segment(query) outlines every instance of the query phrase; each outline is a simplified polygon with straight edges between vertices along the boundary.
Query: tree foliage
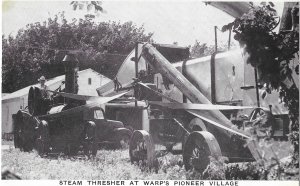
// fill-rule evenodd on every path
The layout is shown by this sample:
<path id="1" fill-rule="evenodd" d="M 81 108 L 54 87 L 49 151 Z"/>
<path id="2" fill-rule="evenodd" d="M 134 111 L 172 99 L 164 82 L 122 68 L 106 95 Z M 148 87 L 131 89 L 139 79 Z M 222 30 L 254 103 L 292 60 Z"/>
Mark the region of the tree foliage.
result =
<path id="1" fill-rule="evenodd" d="M 292 73 L 299 74 L 296 69 L 299 68 L 299 63 L 295 69 L 291 69 L 289 64 L 291 59 L 295 58 L 295 55 L 299 55 L 299 29 L 297 29 L 286 31 L 281 31 L 277 33 L 272 30 L 278 25 L 279 21 L 276 12 L 273 8 L 274 4 L 270 2 L 268 3 L 262 3 L 258 6 L 252 5 L 249 12 L 241 17 L 236 19 L 235 21 L 224 26 L 222 30 L 232 29 L 235 34 L 234 37 L 244 49 L 244 50 L 249 56 L 247 62 L 257 69 L 260 83 L 266 84 L 268 89 L 279 89 L 280 97 L 283 102 L 289 109 L 289 117 L 291 121 L 291 130 L 290 139 L 294 146 L 294 155 L 296 162 L 296 166 L 299 166 L 298 160 L 299 150 L 299 91 L 292 76 Z"/>
<path id="2" fill-rule="evenodd" d="M 280 86 L 280 82 L 292 73 L 291 70 L 287 70 L 288 66 L 281 68 L 290 59 L 294 58 L 294 54 L 299 51 L 299 32 L 292 32 L 288 34 L 284 32 L 277 33 L 273 31 L 279 22 L 276 10 L 272 9 L 273 3 L 262 3 L 261 6 L 255 6 L 253 5 L 248 13 L 243 15 L 241 18 L 237 18 L 234 22 L 224 26 L 222 30 L 232 29 L 235 34 L 234 37 L 249 55 L 247 62 L 249 63 L 258 70 L 260 81 L 263 83 L 270 83 L 273 88 L 277 88 Z"/>
<path id="3" fill-rule="evenodd" d="M 99 12 L 97 11 L 104 12 L 104 10 L 102 6 L 102 2 L 100 1 L 73 1 L 69 4 L 72 5 L 73 9 L 74 10 L 78 10 L 76 9 L 82 10 L 85 6 L 87 10 L 90 11 L 94 10 L 95 13 Z"/>
<path id="4" fill-rule="evenodd" d="M 191 57 L 196 58 L 198 58 L 211 55 L 215 52 L 215 46 L 213 45 L 207 45 L 207 43 L 201 43 L 200 41 L 196 40 L 194 44 L 190 49 L 190 51 Z M 218 52 L 223 52 L 228 50 L 228 44 L 224 44 L 222 43 L 218 45 Z M 232 49 L 233 47 L 234 49 L 235 45 L 232 41 L 230 45 Z"/>
<path id="5" fill-rule="evenodd" d="M 29 24 L 24 29 L 20 29 L 15 37 L 9 36 L 8 37 L 2 36 L 2 51 L 3 55 L 2 66 L 2 92 L 12 92 L 36 82 L 39 76 L 45 75 L 48 79 L 65 73 L 61 62 L 66 53 L 73 53 L 77 54 L 80 69 L 92 68 L 102 74 L 110 78 L 113 78 L 123 60 L 134 47 L 136 42 L 149 42 L 153 33 L 146 33 L 143 26 L 139 27 L 131 22 L 122 23 L 113 21 L 96 23 L 93 16 L 86 15 L 84 19 L 74 19 L 69 23 L 65 18 L 63 12 L 53 17 L 42 23 L 38 22 Z"/>
<path id="6" fill-rule="evenodd" d="M 194 44 L 191 48 L 191 49 L 190 53 L 192 57 L 197 58 L 206 56 L 210 55 L 215 51 L 214 46 L 207 46 L 207 44 L 206 43 L 200 44 L 202 43 L 197 40 L 196 40 Z"/>

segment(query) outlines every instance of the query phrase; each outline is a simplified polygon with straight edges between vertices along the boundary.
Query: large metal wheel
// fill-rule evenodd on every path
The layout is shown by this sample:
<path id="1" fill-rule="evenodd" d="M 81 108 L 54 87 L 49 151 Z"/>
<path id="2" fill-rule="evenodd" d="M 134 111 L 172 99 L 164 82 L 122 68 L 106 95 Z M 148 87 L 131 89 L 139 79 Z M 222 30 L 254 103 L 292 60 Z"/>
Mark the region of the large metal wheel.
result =
<path id="1" fill-rule="evenodd" d="M 50 141 L 49 136 L 49 132 L 48 123 L 44 120 L 42 120 L 39 125 L 37 134 L 38 133 L 36 141 L 36 150 L 38 151 L 39 155 L 44 156 L 42 155 L 47 155 L 49 151 L 49 143 Z"/>
<path id="2" fill-rule="evenodd" d="M 44 111 L 46 109 L 41 106 L 43 106 L 42 103 L 43 100 L 41 90 L 37 87 L 32 87 L 29 89 L 28 100 L 28 110 L 30 114 L 34 116 L 38 115 Z"/>
<path id="3" fill-rule="evenodd" d="M 135 163 L 135 162 L 139 163 L 141 162 L 151 168 L 152 167 L 154 166 L 155 154 L 155 149 L 153 141 L 151 136 L 147 131 L 141 130 L 135 130 L 130 140 L 129 148 L 129 152 L 131 163 Z"/>
<path id="4" fill-rule="evenodd" d="M 35 97 L 34 92 L 35 94 L 34 87 L 30 87 L 28 95 L 28 110 L 30 114 L 33 114 L 35 109 Z"/>
<path id="5" fill-rule="evenodd" d="M 199 172 L 202 173 L 210 163 L 210 156 L 217 158 L 221 156 L 222 156 L 221 150 L 217 141 L 214 136 L 210 133 L 206 131 L 196 131 L 191 133 L 188 137 L 184 146 L 183 155 L 183 160 L 185 167 L 186 170 L 189 170 L 194 169 Z"/>
<path id="6" fill-rule="evenodd" d="M 89 121 L 86 123 L 85 136 L 83 145 L 84 153 L 85 155 L 90 157 L 91 156 L 96 156 L 98 148 L 96 136 L 96 125 L 93 121 Z"/>

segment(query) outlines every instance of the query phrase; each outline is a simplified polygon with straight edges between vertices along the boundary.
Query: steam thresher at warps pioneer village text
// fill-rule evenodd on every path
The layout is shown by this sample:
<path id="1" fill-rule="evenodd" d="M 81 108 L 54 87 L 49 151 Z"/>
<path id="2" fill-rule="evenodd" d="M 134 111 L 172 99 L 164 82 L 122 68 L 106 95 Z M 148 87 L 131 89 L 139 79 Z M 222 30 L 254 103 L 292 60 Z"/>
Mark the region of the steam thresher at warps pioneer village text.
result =
<path id="1" fill-rule="evenodd" d="M 99 143 L 105 143 L 114 148 L 120 148 L 128 142 L 132 133 L 129 129 L 124 128 L 123 122 L 107 119 L 104 110 L 99 106 L 102 104 L 122 96 L 125 93 L 109 97 L 81 96 L 76 94 L 78 90 L 77 80 L 78 62 L 74 54 L 67 54 L 63 60 L 62 64 L 65 68 L 65 92 L 60 92 L 48 91 L 53 93 L 50 99 L 42 96 L 41 90 L 37 87 L 31 87 L 29 91 L 28 100 L 28 107 L 19 111 L 13 115 L 14 131 L 14 141 L 15 147 L 25 151 L 37 150 L 39 154 L 46 155 L 49 153 L 59 153 L 63 152 L 68 155 L 75 155 L 79 152 L 83 151 L 85 155 L 96 155 Z"/>

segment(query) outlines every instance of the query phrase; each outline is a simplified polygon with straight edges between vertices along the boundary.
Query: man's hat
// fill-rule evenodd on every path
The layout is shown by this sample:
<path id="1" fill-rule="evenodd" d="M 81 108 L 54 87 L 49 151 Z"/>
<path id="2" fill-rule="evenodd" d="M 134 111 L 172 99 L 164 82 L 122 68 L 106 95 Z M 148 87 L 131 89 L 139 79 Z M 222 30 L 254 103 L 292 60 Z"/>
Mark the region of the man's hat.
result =
<path id="1" fill-rule="evenodd" d="M 43 76 L 42 76 L 37 80 L 40 81 L 46 81 L 45 77 Z"/>

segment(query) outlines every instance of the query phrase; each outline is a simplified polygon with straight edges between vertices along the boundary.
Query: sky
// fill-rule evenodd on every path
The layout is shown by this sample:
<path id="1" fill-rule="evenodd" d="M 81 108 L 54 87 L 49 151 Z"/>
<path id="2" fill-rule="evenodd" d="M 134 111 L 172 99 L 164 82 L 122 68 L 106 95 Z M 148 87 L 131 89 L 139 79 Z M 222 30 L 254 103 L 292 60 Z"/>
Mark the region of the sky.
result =
<path id="1" fill-rule="evenodd" d="M 131 21 L 138 26 L 144 25 L 146 32 L 154 32 L 153 38 L 155 42 L 163 44 L 171 44 L 176 42 L 181 46 L 186 46 L 193 45 L 196 39 L 202 43 L 214 44 L 214 25 L 221 29 L 223 25 L 233 21 L 234 18 L 223 12 L 199 0 L 166 0 L 162 1 L 154 0 L 103 0 L 103 7 L 106 13 L 102 13 L 96 17 L 96 21 L 108 21 L 108 20 L 124 22 Z M 2 33 L 6 36 L 10 34 L 14 36 L 20 28 L 24 28 L 29 23 L 42 22 L 60 12 L 64 11 L 67 19 L 70 20 L 73 18 L 81 18 L 88 12 L 81 10 L 74 11 L 69 1 L 7 1 L 2 4 Z M 218 32 L 218 42 L 223 43 L 227 43 L 228 39 L 228 32 L 224 33 Z M 276 3 L 277 9 L 282 9 L 284 3 Z"/>

